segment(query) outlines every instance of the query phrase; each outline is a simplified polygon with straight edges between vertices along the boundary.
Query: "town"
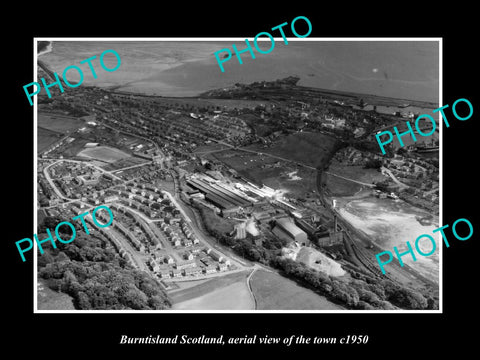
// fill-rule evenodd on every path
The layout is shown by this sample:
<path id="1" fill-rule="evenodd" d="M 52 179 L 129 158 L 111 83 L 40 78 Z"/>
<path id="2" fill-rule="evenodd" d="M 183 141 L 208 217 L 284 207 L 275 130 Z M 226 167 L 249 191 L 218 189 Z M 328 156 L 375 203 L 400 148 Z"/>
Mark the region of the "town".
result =
<path id="1" fill-rule="evenodd" d="M 286 271 L 289 260 L 317 271 L 328 271 L 321 293 L 349 308 L 435 307 L 435 295 L 428 295 L 434 286 L 421 276 L 423 296 L 418 302 L 396 302 L 396 294 L 388 297 L 395 305 L 379 299 L 377 294 L 358 296 L 368 290 L 347 289 L 338 277 L 354 277 L 363 284 L 383 281 L 374 256 L 376 247 L 342 218 L 335 205 L 335 194 L 363 192 L 379 198 L 400 199 L 438 215 L 439 183 L 438 158 L 423 155 L 420 145 L 412 145 L 405 149 L 392 143 L 386 146 L 387 157 L 378 152 L 374 135 L 376 131 L 400 124 L 409 115 L 402 112 L 401 102 L 380 98 L 359 97 L 297 86 L 298 78 L 291 77 L 271 82 L 262 82 L 209 91 L 196 98 L 169 98 L 135 94 L 86 86 L 70 89 L 51 98 L 39 93 L 39 129 L 37 174 L 39 223 L 47 217 L 75 216 L 104 203 L 112 210 L 115 220 L 110 228 L 91 229 L 131 267 L 150 274 L 172 295 L 191 280 L 220 278 L 243 272 L 255 264 L 253 269 L 276 267 Z M 396 274 L 388 273 L 388 279 L 396 284 L 395 291 L 408 291 L 397 281 Z M 421 107 L 431 105 L 419 103 L 411 106 Z M 369 181 L 358 179 L 369 176 Z"/>

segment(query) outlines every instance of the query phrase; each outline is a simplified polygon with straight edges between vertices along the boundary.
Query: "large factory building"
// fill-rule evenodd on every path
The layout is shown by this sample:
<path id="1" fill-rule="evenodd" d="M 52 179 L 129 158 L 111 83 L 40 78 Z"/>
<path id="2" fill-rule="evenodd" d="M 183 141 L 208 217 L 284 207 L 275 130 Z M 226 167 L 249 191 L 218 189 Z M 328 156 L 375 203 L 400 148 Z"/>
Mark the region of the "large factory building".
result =
<path id="1" fill-rule="evenodd" d="M 309 245 L 309 241 L 306 233 L 298 227 L 290 220 L 287 218 L 281 218 L 276 220 L 275 226 L 272 232 L 279 237 L 288 241 L 295 241 L 302 245 Z"/>

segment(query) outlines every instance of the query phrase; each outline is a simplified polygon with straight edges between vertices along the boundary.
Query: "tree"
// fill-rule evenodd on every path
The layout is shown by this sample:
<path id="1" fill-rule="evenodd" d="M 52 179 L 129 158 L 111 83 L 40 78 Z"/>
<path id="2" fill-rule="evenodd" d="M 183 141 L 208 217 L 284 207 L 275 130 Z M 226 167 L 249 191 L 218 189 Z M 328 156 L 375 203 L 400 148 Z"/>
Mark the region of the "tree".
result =
<path id="1" fill-rule="evenodd" d="M 91 305 L 89 298 L 83 291 L 79 291 L 75 299 L 74 304 L 77 309 L 84 310 L 89 310 L 92 308 Z"/>
<path id="2" fill-rule="evenodd" d="M 370 159 L 366 161 L 364 168 L 368 169 L 369 168 L 379 169 L 382 167 L 383 163 L 380 159 Z"/>

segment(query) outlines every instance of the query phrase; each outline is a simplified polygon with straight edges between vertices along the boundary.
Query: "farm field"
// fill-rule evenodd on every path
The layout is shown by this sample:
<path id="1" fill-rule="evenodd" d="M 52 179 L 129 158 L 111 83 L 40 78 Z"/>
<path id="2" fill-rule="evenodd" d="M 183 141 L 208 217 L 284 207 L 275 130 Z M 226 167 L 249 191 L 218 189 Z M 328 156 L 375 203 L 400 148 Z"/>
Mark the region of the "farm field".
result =
<path id="1" fill-rule="evenodd" d="M 309 289 L 303 287 L 299 285 L 294 281 L 275 273 L 262 270 L 258 270 L 251 276 L 250 284 L 257 303 L 257 310 L 343 310 L 344 308 L 327 300 L 326 298 Z"/>
<path id="2" fill-rule="evenodd" d="M 48 147 L 60 139 L 61 139 L 62 135 L 60 133 L 39 127 L 38 126 L 37 133 L 37 152 L 40 153 L 47 149 Z"/>
<path id="3" fill-rule="evenodd" d="M 106 146 L 98 146 L 91 148 L 87 148 L 79 152 L 76 156 L 80 156 L 99 160 L 105 162 L 112 163 L 118 160 L 130 157 L 130 155 L 118 149 Z"/>
<path id="4" fill-rule="evenodd" d="M 82 119 L 62 115 L 45 113 L 39 112 L 37 119 L 37 126 L 48 130 L 58 132 L 64 134 L 68 131 L 73 131 L 85 124 L 85 123 Z"/>

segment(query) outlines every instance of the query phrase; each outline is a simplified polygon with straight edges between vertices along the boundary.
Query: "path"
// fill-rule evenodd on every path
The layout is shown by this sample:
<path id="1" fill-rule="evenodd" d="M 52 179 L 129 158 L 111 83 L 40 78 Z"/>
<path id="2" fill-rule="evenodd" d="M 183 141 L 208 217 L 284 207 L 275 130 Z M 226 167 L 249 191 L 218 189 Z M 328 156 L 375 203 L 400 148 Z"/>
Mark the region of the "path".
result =
<path id="1" fill-rule="evenodd" d="M 325 171 L 324 173 L 349 181 L 357 183 L 374 189 L 375 185 L 370 183 L 366 183 L 352 179 L 341 176 L 328 171 Z"/>
<path id="2" fill-rule="evenodd" d="M 400 186 L 404 188 L 408 188 L 411 187 L 399 181 L 392 172 L 388 169 L 382 166 L 381 169 L 382 174 L 386 174 L 385 173 L 390 176 L 393 181 Z"/>

